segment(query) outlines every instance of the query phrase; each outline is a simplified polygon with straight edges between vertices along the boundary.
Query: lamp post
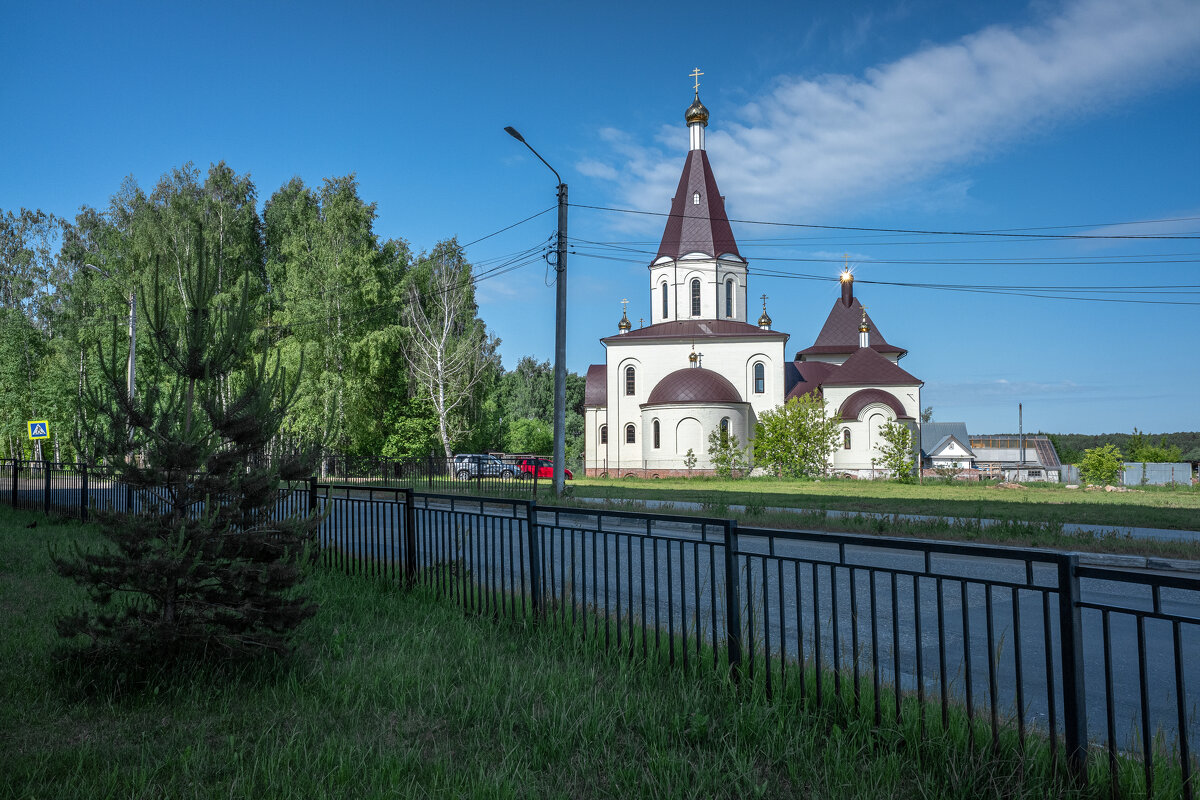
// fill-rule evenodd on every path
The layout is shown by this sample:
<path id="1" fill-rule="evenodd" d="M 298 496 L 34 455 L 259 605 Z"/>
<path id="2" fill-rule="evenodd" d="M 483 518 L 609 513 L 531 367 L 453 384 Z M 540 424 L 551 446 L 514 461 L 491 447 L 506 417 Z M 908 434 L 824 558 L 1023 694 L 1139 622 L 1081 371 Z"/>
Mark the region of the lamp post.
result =
<path id="1" fill-rule="evenodd" d="M 505 126 L 504 131 L 523 144 L 554 173 L 557 180 L 558 216 L 556 271 L 556 318 L 554 380 L 555 385 L 554 406 L 553 487 L 556 498 L 562 495 L 564 484 L 565 448 L 566 312 L 566 249 L 568 188 L 554 168 L 511 126 Z"/>

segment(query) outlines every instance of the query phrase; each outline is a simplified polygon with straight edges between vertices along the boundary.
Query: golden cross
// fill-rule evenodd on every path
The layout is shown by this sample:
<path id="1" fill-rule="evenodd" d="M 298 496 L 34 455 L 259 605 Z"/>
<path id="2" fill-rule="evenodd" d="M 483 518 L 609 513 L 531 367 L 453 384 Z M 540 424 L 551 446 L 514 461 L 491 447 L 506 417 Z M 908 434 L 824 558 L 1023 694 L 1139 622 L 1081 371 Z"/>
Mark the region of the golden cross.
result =
<path id="1" fill-rule="evenodd" d="M 763 302 L 763 308 L 765 312 L 766 306 L 766 302 L 768 298 L 768 296 L 764 293 L 761 297 L 761 298 Z"/>
<path id="2" fill-rule="evenodd" d="M 848 271 L 848 253 L 844 253 L 844 269 Z"/>
<path id="3" fill-rule="evenodd" d="M 627 309 L 627 305 L 630 301 L 627 299 L 623 299 L 619 302 L 621 302 L 623 306 L 623 315 L 625 314 Z"/>
<path id="4" fill-rule="evenodd" d="M 689 76 L 695 78 L 695 85 L 694 87 L 697 97 L 698 95 L 699 77 L 704 74 L 696 67 Z"/>

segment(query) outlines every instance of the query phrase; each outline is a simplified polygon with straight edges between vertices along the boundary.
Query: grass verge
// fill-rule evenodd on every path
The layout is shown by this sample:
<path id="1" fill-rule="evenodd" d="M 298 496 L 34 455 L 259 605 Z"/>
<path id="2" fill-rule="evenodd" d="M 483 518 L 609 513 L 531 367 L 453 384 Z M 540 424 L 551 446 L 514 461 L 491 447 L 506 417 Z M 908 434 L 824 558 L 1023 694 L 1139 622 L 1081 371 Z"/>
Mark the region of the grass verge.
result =
<path id="1" fill-rule="evenodd" d="M 164 797 L 768 797 L 1077 797 L 1050 777 L 1025 771 L 1011 752 L 989 753 L 964 746 L 960 736 L 945 734 L 917 741 L 900 729 L 876 730 L 868 717 L 840 706 L 816 711 L 766 701 L 752 688 L 738 689 L 712 671 L 686 672 L 598 651 L 566 631 L 471 617 L 422 591 L 407 593 L 385 584 L 318 571 L 311 587 L 322 611 L 302 629 L 295 654 L 287 660 L 225 670 L 199 669 L 184 675 L 163 674 L 137 696 L 77 696 L 52 683 L 55 616 L 81 601 L 80 591 L 50 573 L 47 548 L 77 541 L 88 548 L 100 542 L 93 528 L 0 509 L 0 617 L 8 623 L 0 636 L 0 687 L 8 701 L 0 709 L 0 796 L 25 798 Z"/>
<path id="2" fill-rule="evenodd" d="M 649 499 L 699 503 L 711 506 L 756 504 L 762 507 L 794 508 L 809 511 L 841 510 L 886 514 L 913 514 L 964 519 L 988 519 L 1025 522 L 1073 523 L 1120 527 L 1147 527 L 1187 530 L 1200 529 L 1200 486 L 1146 487 L 1124 492 L 1069 490 L 1059 484 L 1028 483 L 1023 489 L 1004 489 L 991 484 L 952 484 L 928 482 L 922 485 L 906 485 L 893 482 L 838 479 L 814 481 L 785 480 L 766 477 L 737 480 L 698 477 L 687 479 L 618 479 L 580 478 L 572 483 L 575 496 L 614 499 Z"/>

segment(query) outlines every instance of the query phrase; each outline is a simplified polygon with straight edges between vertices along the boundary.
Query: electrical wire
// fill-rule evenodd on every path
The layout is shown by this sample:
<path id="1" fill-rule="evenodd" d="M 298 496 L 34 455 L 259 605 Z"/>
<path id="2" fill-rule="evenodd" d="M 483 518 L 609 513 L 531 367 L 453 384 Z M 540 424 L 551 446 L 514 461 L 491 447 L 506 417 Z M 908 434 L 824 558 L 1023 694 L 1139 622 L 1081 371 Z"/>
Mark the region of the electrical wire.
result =
<path id="1" fill-rule="evenodd" d="M 931 230 L 833 225 L 724 218 L 730 223 L 807 229 L 899 234 L 951 236 L 975 236 L 1042 240 L 1046 239 L 1067 240 L 1199 240 L 1200 235 L 1182 234 L 1159 235 L 1139 234 L 1048 234 L 1016 232 L 1073 228 L 1089 226 L 1046 226 L 1037 228 L 966 231 Z M 690 215 L 648 211 L 615 207 L 568 203 L 573 207 L 585 209 L 637 215 L 694 219 L 714 219 L 703 215 Z M 1107 227 L 1119 225 L 1150 224 L 1158 220 L 1123 223 L 1109 223 Z M 1189 220 L 1194 218 L 1177 218 L 1181 220 Z"/>

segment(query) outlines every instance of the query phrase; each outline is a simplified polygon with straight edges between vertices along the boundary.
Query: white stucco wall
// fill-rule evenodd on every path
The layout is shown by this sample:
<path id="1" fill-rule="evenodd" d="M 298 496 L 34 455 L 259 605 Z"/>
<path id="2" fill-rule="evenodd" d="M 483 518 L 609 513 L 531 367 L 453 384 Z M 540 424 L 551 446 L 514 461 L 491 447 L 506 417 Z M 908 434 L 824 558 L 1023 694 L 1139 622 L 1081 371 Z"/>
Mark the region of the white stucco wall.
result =
<path id="1" fill-rule="evenodd" d="M 757 322 L 757 313 L 752 321 L 747 318 L 747 269 L 745 263 L 732 258 L 714 259 L 702 254 L 678 259 L 661 259 L 650 266 L 650 292 L 651 306 L 649 318 L 655 324 L 667 321 L 697 319 L 731 319 L 743 322 Z M 694 316 L 691 312 L 691 279 L 700 279 L 701 314 Z M 727 279 L 734 279 L 733 316 L 725 316 L 725 283 Z M 664 283 L 668 286 L 668 304 L 667 315 L 662 314 L 661 288 Z"/>

